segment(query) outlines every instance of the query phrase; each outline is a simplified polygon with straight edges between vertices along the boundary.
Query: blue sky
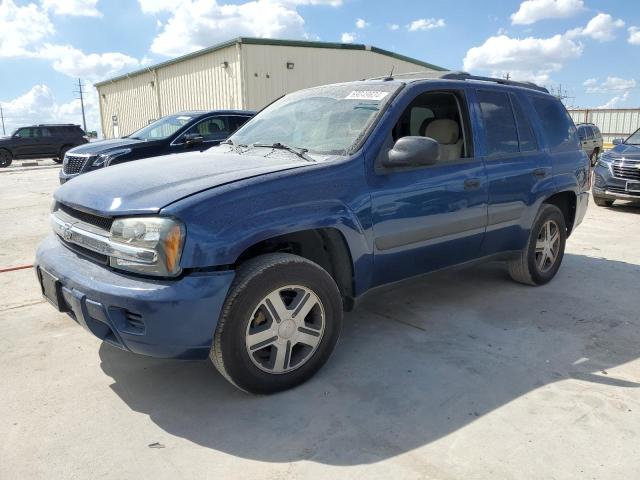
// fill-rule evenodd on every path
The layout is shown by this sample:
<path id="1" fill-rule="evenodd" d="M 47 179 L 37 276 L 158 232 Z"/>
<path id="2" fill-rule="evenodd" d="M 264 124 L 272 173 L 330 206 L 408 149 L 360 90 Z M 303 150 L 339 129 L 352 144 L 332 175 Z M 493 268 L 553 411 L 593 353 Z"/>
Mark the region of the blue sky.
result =
<path id="1" fill-rule="evenodd" d="M 567 105 L 590 106 L 640 107 L 640 5 L 637 0 L 531 0 L 521 1 L 487 0 L 397 0 L 393 2 L 373 0 L 67 0 L 0 0 L 0 101 L 5 111 L 7 131 L 21 124 L 39 121 L 72 121 L 80 124 L 79 107 L 74 94 L 76 78 L 82 78 L 88 91 L 88 129 L 96 129 L 98 120 L 94 82 L 208 46 L 240 35 L 279 38 L 301 38 L 370 44 L 453 69 L 464 69 L 478 74 L 503 75 L 508 71 L 513 78 L 533 80 L 555 89 L 561 85 L 568 96 Z"/>

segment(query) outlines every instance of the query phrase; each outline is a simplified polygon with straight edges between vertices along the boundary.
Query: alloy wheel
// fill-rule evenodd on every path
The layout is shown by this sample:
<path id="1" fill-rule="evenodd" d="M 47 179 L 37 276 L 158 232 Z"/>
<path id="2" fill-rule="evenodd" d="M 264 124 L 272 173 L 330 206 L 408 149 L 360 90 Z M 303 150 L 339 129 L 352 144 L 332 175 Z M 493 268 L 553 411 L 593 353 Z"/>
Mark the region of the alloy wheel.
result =
<path id="1" fill-rule="evenodd" d="M 542 226 L 537 236 L 535 255 L 535 262 L 538 269 L 541 273 L 545 273 L 551 269 L 555 264 L 558 257 L 560 244 L 560 234 L 559 225 L 553 220 L 547 220 Z"/>
<path id="2" fill-rule="evenodd" d="M 321 302 L 317 295 L 309 288 L 297 285 L 290 285 L 274 290 L 261 300 L 252 315 L 246 329 L 245 344 L 250 359 L 259 369 L 272 374 L 287 373 L 300 367 L 311 359 L 322 339 L 325 328 L 325 313 Z"/>

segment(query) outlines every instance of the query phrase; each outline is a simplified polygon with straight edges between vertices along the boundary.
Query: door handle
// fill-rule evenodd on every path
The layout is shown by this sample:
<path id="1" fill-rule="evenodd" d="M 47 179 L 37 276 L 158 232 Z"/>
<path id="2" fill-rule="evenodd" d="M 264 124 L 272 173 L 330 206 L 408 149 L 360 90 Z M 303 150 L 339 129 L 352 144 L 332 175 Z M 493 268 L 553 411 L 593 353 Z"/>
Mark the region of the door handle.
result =
<path id="1" fill-rule="evenodd" d="M 546 169 L 542 168 L 538 168 L 540 169 L 536 169 L 533 171 L 533 175 L 538 178 L 544 178 L 547 174 L 547 173 Z"/>
<path id="2" fill-rule="evenodd" d="M 474 178 L 472 179 L 465 180 L 464 185 L 464 189 L 467 190 L 471 190 L 476 189 L 480 187 L 480 179 Z"/>

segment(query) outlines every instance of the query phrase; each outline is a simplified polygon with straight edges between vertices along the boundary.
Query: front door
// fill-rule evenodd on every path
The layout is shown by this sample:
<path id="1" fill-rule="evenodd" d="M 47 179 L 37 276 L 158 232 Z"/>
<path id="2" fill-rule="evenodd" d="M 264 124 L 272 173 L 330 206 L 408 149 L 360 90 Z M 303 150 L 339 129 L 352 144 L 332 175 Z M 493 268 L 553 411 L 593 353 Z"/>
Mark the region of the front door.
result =
<path id="1" fill-rule="evenodd" d="M 487 189 L 484 165 L 474 154 L 469 118 L 464 90 L 418 93 L 401 115 L 380 154 L 385 156 L 398 138 L 409 135 L 435 138 L 440 146 L 440 159 L 435 165 L 412 168 L 385 170 L 376 165 L 375 174 L 370 176 L 374 241 L 374 286 L 471 260 L 478 256 L 484 236 L 487 216 Z"/>

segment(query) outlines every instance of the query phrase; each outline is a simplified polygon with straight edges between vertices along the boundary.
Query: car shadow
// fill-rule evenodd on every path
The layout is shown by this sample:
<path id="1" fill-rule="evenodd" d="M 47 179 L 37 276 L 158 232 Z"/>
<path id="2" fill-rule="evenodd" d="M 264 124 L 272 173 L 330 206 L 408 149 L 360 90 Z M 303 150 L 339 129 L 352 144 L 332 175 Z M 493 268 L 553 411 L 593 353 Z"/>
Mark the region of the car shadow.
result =
<path id="1" fill-rule="evenodd" d="M 184 362 L 137 357 L 104 344 L 100 347 L 101 367 L 114 381 L 111 388 L 132 410 L 145 414 L 165 432 L 238 457 L 269 462 L 307 460 L 334 465 L 370 464 L 433 442 L 471 423 L 519 397 L 551 383 L 566 380 L 586 382 L 598 389 L 640 388 L 640 384 L 628 378 L 620 378 L 607 370 L 637 358 L 640 341 L 637 300 L 628 290 L 640 277 L 640 265 L 578 255 L 566 255 L 563 267 L 552 283 L 535 289 L 510 282 L 501 264 L 490 264 L 466 270 L 444 272 L 424 277 L 369 296 L 355 312 L 346 315 L 342 337 L 330 362 L 309 382 L 290 391 L 270 396 L 254 396 L 238 391 L 221 377 L 209 362 Z M 607 296 L 602 295 L 602 287 L 607 285 Z"/>

